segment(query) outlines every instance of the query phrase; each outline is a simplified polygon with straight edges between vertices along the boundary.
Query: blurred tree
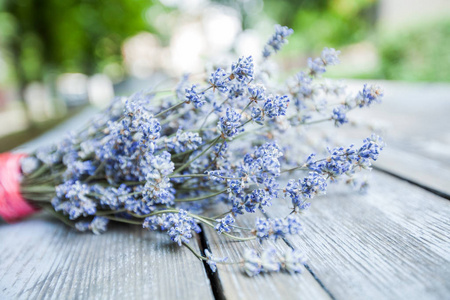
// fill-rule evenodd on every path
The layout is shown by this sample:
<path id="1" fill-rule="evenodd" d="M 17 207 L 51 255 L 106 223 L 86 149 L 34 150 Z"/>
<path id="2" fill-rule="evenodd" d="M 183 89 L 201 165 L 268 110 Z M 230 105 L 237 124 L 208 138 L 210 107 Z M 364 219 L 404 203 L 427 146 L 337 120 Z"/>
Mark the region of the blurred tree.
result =
<path id="1" fill-rule="evenodd" d="M 126 0 L 109 1 L 105 0 L 24 0 L 20 1 L 4 0 L 3 8 L 13 16 L 15 24 L 15 33 L 9 40 L 10 44 L 22 67 L 26 81 L 42 79 L 47 68 L 64 72 L 81 72 L 87 74 L 91 74 L 96 71 L 103 61 L 119 61 L 121 45 L 124 39 L 144 30 L 152 30 L 145 17 L 145 12 L 151 5 L 152 1 Z"/>
<path id="2" fill-rule="evenodd" d="M 381 59 L 381 64 L 380 69 L 382 78 L 393 80 L 420 81 L 437 81 L 450 82 L 450 42 L 450 19 L 444 19 L 428 24 L 421 24 L 412 28 L 398 32 L 391 33 L 391 36 L 381 36 L 379 39 L 379 44 Z"/>
<path id="3" fill-rule="evenodd" d="M 153 0 L 117 0 L 113 1 L 101 0 L 0 0 L 0 8 L 7 17 L 13 31 L 3 37 L 3 41 L 9 50 L 14 67 L 16 80 L 22 93 L 26 85 L 30 82 L 36 80 L 43 81 L 48 74 L 64 72 L 80 72 L 88 75 L 98 71 L 108 62 L 119 62 L 121 58 L 121 45 L 124 39 L 144 30 L 153 30 L 145 17 L 145 12 L 153 4 Z"/>
<path id="4" fill-rule="evenodd" d="M 290 1 L 270 0 L 265 2 L 265 10 L 268 15 L 294 29 L 297 37 L 296 48 L 305 51 L 316 51 L 321 50 L 324 46 L 333 47 L 338 47 L 365 39 L 374 27 L 376 19 L 376 0 L 302 0 Z"/>
<path id="5" fill-rule="evenodd" d="M 296 51 L 300 50 L 305 51 L 314 51 L 321 50 L 324 46 L 337 47 L 347 44 L 360 41 L 366 38 L 375 25 L 377 8 L 377 0 L 263 0 L 242 0 L 238 1 L 228 0 L 213 0 L 226 5 L 233 6 L 241 12 L 243 28 L 250 28 L 254 26 L 253 22 L 261 21 L 261 14 L 255 13 L 260 5 L 263 5 L 263 10 L 266 15 L 280 24 L 293 28 L 297 34 L 289 39 L 295 46 Z"/>

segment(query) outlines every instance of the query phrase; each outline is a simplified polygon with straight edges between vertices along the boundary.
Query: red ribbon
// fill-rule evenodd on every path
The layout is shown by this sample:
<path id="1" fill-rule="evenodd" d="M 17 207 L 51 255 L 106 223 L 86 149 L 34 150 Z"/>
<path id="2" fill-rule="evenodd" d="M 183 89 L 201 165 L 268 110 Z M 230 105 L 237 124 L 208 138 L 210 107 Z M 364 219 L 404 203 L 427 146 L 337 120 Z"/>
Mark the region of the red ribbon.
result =
<path id="1" fill-rule="evenodd" d="M 20 162 L 21 158 L 25 157 L 25 154 L 8 153 L 0 154 L 0 215 L 6 222 L 11 223 L 34 213 L 38 210 L 32 206 L 20 195 L 20 190 L 21 167 Z"/>

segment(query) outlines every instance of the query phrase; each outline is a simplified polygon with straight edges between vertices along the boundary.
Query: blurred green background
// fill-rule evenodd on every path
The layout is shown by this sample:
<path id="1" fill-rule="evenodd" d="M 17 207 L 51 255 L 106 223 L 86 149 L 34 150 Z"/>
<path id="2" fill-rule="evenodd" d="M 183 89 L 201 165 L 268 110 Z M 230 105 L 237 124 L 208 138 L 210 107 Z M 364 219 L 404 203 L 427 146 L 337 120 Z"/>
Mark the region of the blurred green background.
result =
<path id="1" fill-rule="evenodd" d="M 450 1 L 446 0 L 266 0 L 144 0 L 20 0 L 0 0 L 0 151 L 5 151 L 55 125 L 88 104 L 105 105 L 114 95 L 123 94 L 178 76 L 185 72 L 203 72 L 205 61 L 219 62 L 230 53 L 237 55 L 251 54 L 258 57 L 260 50 L 276 23 L 288 26 L 295 30 L 289 44 L 277 58 L 291 74 L 304 66 L 307 57 L 317 55 L 324 46 L 341 49 L 342 64 L 330 71 L 329 77 L 398 80 L 403 81 L 450 82 Z"/>

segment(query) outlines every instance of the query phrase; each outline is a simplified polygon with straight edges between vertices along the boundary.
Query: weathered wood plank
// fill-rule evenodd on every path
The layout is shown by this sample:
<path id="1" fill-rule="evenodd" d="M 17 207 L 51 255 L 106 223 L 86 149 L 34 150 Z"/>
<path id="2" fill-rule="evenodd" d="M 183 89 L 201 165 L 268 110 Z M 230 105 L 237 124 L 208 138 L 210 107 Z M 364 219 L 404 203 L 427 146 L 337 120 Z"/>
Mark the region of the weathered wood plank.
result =
<path id="1" fill-rule="evenodd" d="M 433 194 L 406 182 L 378 172 L 374 172 L 371 188 L 366 196 L 344 192 L 330 192 L 330 196 L 319 197 L 314 200 L 309 212 L 302 217 L 306 233 L 298 237 L 289 237 L 288 242 L 295 247 L 304 251 L 309 258 L 308 262 L 311 269 L 336 299 L 446 299 L 450 293 L 450 201 Z M 268 213 L 272 216 L 283 216 L 290 212 L 288 205 L 274 205 Z"/>
<path id="2" fill-rule="evenodd" d="M 374 105 L 369 109 L 365 109 L 349 114 L 350 119 L 355 118 L 362 120 L 382 124 L 387 128 L 383 136 L 388 144 L 376 164 L 380 168 L 387 171 L 422 185 L 427 186 L 450 197 L 450 136 L 450 124 L 448 115 L 450 111 L 450 85 L 434 83 L 417 83 L 413 84 L 387 81 L 372 81 L 383 87 L 385 91 L 385 98 L 381 105 Z M 362 86 L 363 81 L 353 81 L 349 88 L 356 90 Z M 352 133 L 350 129 L 350 136 L 362 136 L 358 131 Z"/>
<path id="3" fill-rule="evenodd" d="M 311 269 L 337 299 L 424 299 L 445 298 L 450 292 L 448 280 L 450 276 L 449 202 L 421 189 L 377 172 L 371 192 L 364 199 L 357 195 L 340 194 L 317 199 L 303 222 L 307 232 L 300 237 L 288 240 L 291 244 L 307 253 Z M 81 235 L 64 228 L 55 221 L 32 219 L 22 224 L 0 226 L 0 270 L 9 270 L 0 276 L 0 298 L 9 298 L 19 286 L 23 291 L 19 298 L 39 298 L 56 297 L 60 291 L 66 298 L 110 298 L 128 296 L 140 298 L 131 291 L 138 290 L 143 297 L 176 297 L 181 294 L 164 292 L 160 286 L 175 291 L 180 284 L 183 290 L 197 288 L 189 279 L 201 273 L 203 294 L 186 294 L 196 297 L 212 297 L 210 290 L 203 288 L 208 282 L 200 263 L 184 249 L 175 249 L 167 241 L 153 242 L 166 237 L 124 227 L 115 228 L 103 236 Z M 448 153 L 445 149 L 450 145 L 449 124 L 447 118 L 449 105 L 447 87 L 418 85 L 417 86 L 382 83 L 386 88 L 386 99 L 383 105 L 359 112 L 364 119 L 377 119 L 391 125 L 387 139 L 388 146 L 377 166 L 400 176 L 448 194 Z M 249 278 L 240 272 L 238 266 L 221 266 L 218 273 L 226 295 L 230 299 L 244 296 L 253 298 L 282 297 L 316 299 L 329 297 L 309 273 L 297 276 L 278 274 Z M 220 240 L 207 229 L 206 234 L 214 255 L 239 259 L 245 244 Z M 25 149 L 32 149 L 56 140 L 69 129 L 84 125 L 86 114 L 82 117 L 62 126 L 37 142 L 33 142 Z M 158 280 L 160 273 L 177 267 L 181 271 L 146 289 L 142 287 L 146 278 L 150 281 Z M 175 254 L 177 258 L 161 259 L 168 267 L 159 265 L 153 259 L 162 256 Z M 269 210 L 275 216 L 285 215 L 284 207 L 278 206 Z M 18 247 L 11 248 L 3 243 L 3 231 L 7 230 L 8 242 Z M 16 260 L 27 266 L 23 272 Z M 277 243 L 278 250 L 286 249 L 285 245 Z M 159 247 L 144 253 L 148 247 Z M 144 269 L 146 260 L 151 267 Z M 129 259 L 136 256 L 135 264 Z M 259 247 L 256 242 L 249 247 Z M 130 272 L 141 274 L 133 277 Z M 91 249 L 103 249 L 99 253 Z M 167 287 L 173 280 L 177 283 Z M 178 259 L 179 264 L 171 264 Z M 58 250 L 51 253 L 48 249 Z"/>
<path id="4" fill-rule="evenodd" d="M 408 152 L 395 147 L 396 146 L 388 146 L 374 165 L 381 170 L 383 170 L 410 181 L 414 182 L 445 196 L 450 198 L 450 167 L 445 166 L 442 162 L 432 158 L 425 157 L 413 152 Z"/>
<path id="5" fill-rule="evenodd" d="M 305 268 L 301 274 L 291 275 L 287 273 L 273 273 L 249 277 L 244 273 L 240 265 L 218 265 L 218 277 L 223 288 L 223 292 L 226 299 L 331 299 L 327 293 Z M 242 242 L 234 241 L 223 236 L 218 236 L 216 232 L 210 228 L 206 228 L 205 233 L 208 243 L 209 248 L 216 257 L 228 257 L 230 261 L 236 262 L 241 260 L 245 249 L 252 248 L 260 252 L 266 247 L 273 246 L 282 253 L 288 250 L 287 246 L 281 239 L 276 243 L 269 241 L 263 245 L 256 241 L 246 242 Z M 253 227 L 256 216 L 263 216 L 259 214 L 249 214 L 238 219 L 238 225 L 249 228 Z"/>
<path id="6" fill-rule="evenodd" d="M 78 233 L 54 220 L 42 215 L 16 224 L 0 224 L 0 299 L 214 299 L 210 284 L 202 264 L 187 249 L 178 247 L 164 234 L 149 232 L 137 226 L 115 226 L 109 231 L 99 236 L 88 234 Z M 198 249 L 194 240 L 192 246 Z"/>
<path id="7" fill-rule="evenodd" d="M 180 248 L 172 242 L 166 234 L 147 232 L 141 228 L 117 225 L 104 234 L 99 236 L 78 233 L 48 216 L 42 214 L 16 224 L 0 224 L 0 299 L 121 299 L 125 298 L 136 299 L 212 299 L 213 295 L 209 280 L 202 264 L 186 248 Z M 69 131 L 82 127 L 98 110 L 88 107 L 83 112 L 40 137 L 18 148 L 18 151 L 29 152 L 41 147 L 58 141 Z M 192 246 L 198 250 L 198 244 L 193 240 Z"/>

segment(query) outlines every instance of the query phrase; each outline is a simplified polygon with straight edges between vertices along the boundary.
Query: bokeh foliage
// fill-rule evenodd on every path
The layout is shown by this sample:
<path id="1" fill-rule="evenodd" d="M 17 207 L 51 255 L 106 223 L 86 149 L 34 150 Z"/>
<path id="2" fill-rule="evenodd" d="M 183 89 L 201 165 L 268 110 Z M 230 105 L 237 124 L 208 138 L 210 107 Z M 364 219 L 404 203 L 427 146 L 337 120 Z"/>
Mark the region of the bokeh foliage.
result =
<path id="1" fill-rule="evenodd" d="M 376 16 L 376 0 L 307 0 L 289 1 L 272 0 L 264 2 L 265 6 L 265 12 L 274 19 L 294 29 L 297 36 L 294 41 L 298 49 L 306 51 L 316 51 L 321 49 L 325 46 L 332 47 L 339 47 L 346 44 L 360 41 L 367 37 L 372 31 Z"/>
<path id="2" fill-rule="evenodd" d="M 405 32 L 399 32 L 388 37 L 381 37 L 379 45 L 381 59 L 380 72 L 380 77 L 386 79 L 414 81 L 450 81 L 450 20 L 444 20 L 425 25 L 417 26 Z"/>
<path id="3" fill-rule="evenodd" d="M 104 66 L 113 63 L 120 66 L 122 61 L 121 46 L 125 39 L 141 31 L 155 32 L 150 19 L 149 8 L 158 5 L 164 13 L 174 9 L 165 7 L 157 0 L 63 0 L 0 0 L 0 53 L 10 64 L 15 78 L 20 85 L 36 80 L 42 81 L 50 73 L 75 72 L 90 74 L 104 71 Z M 450 45 L 450 21 L 439 22 L 433 25 L 424 26 L 420 24 L 405 33 L 398 32 L 390 36 L 376 31 L 377 0 L 218 0 L 211 0 L 237 9 L 241 13 L 243 29 L 251 28 L 260 20 L 275 22 L 293 28 L 296 33 L 283 53 L 289 56 L 296 56 L 300 53 L 312 54 L 321 50 L 324 46 L 338 48 L 369 39 L 373 42 L 377 41 L 381 62 L 380 67 L 363 76 L 389 79 L 421 81 L 450 81 L 450 61 L 448 49 Z"/>
<path id="4" fill-rule="evenodd" d="M 265 0 L 263 3 L 263 13 L 275 22 L 294 29 L 296 36 L 290 39 L 290 42 L 295 44 L 295 49 L 308 52 L 321 50 L 325 46 L 334 47 L 338 47 L 363 40 L 374 31 L 377 11 L 377 0 Z M 262 0 L 247 0 L 243 1 L 221 0 L 213 0 L 224 5 L 232 6 L 240 12 L 242 16 L 243 28 L 251 28 L 262 16 L 254 10 Z"/>
<path id="5" fill-rule="evenodd" d="M 0 4 L 0 23 L 5 30 L 0 35 L 2 45 L 8 49 L 12 58 L 18 80 L 28 82 L 35 80 L 41 80 L 47 71 L 66 72 L 81 72 L 87 74 L 91 74 L 99 70 L 105 63 L 121 61 L 121 45 L 124 39 L 141 31 L 153 31 L 147 20 L 145 14 L 152 1 L 128 0 L 117 0 L 113 1 L 101 0 L 19 0 L 2 0 Z"/>

